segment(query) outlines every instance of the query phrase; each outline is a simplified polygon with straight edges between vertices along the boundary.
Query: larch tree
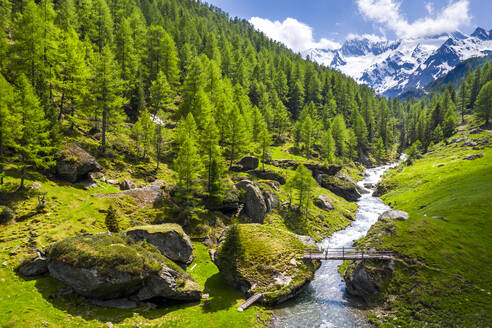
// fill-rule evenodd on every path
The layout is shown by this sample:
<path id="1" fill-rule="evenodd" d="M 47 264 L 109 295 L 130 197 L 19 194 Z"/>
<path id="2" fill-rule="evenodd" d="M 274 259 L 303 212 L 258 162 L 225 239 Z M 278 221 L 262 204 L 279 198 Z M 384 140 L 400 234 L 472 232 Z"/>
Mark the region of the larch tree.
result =
<path id="1" fill-rule="evenodd" d="M 230 113 L 228 123 L 228 129 L 226 139 L 227 147 L 229 155 L 229 168 L 232 167 L 233 162 L 246 148 L 249 144 L 249 136 L 244 119 L 236 105 L 234 106 Z"/>
<path id="2" fill-rule="evenodd" d="M 334 162 L 335 157 L 334 156 L 336 148 L 335 145 L 335 141 L 333 137 L 331 127 L 323 134 L 321 143 L 322 147 L 323 154 L 323 158 L 325 162 L 330 164 Z"/>
<path id="3" fill-rule="evenodd" d="M 463 125 L 464 121 L 464 117 L 467 107 L 468 101 L 469 103 L 468 88 L 468 83 L 464 79 L 460 86 L 458 91 L 457 108 L 459 111 L 461 115 L 461 122 Z"/>
<path id="4" fill-rule="evenodd" d="M 208 195 L 211 200 L 216 200 L 220 199 L 221 194 L 223 187 L 222 181 L 224 172 L 224 162 L 219 145 L 219 131 L 212 116 L 210 114 L 206 119 L 204 128 L 200 134 L 200 147 L 204 158 L 205 172 L 207 179 L 207 189 Z"/>
<path id="5" fill-rule="evenodd" d="M 307 215 L 309 207 L 311 200 L 311 195 L 316 185 L 311 173 L 305 166 L 301 164 L 297 168 L 294 174 L 287 182 L 287 189 L 289 189 L 297 191 L 298 203 L 298 211 L 304 215 Z"/>
<path id="6" fill-rule="evenodd" d="M 347 153 L 347 147 L 346 145 L 348 137 L 348 133 L 343 115 L 339 114 L 333 119 L 332 130 L 332 136 L 335 141 L 336 149 L 336 156 L 343 158 Z"/>
<path id="7" fill-rule="evenodd" d="M 261 149 L 261 158 L 262 168 L 264 171 L 265 167 L 265 164 L 270 158 L 268 151 L 269 148 L 272 143 L 270 132 L 268 130 L 266 123 L 264 123 L 260 125 L 258 136 L 258 141 L 260 145 Z"/>
<path id="8" fill-rule="evenodd" d="M 105 152 L 107 145 L 107 134 L 111 125 L 117 126 L 124 118 L 122 107 L 125 102 L 124 98 L 122 96 L 122 83 L 117 62 L 115 61 L 114 56 L 109 46 L 104 46 L 101 53 L 97 55 L 96 63 L 95 78 L 92 88 L 95 95 L 97 105 L 102 111 L 102 121 L 101 152 Z"/>
<path id="9" fill-rule="evenodd" d="M 175 95 L 168 82 L 165 74 L 161 70 L 157 76 L 156 80 L 152 82 L 150 89 L 150 103 L 154 116 L 159 110 L 163 110 L 164 112 L 168 112 L 175 109 L 174 100 Z"/>
<path id="10" fill-rule="evenodd" d="M 58 88 L 61 94 L 59 101 L 59 110 L 58 119 L 61 120 L 63 115 L 67 115 L 73 130 L 75 122 L 75 114 L 78 109 L 83 106 L 84 100 L 88 91 L 87 82 L 90 77 L 90 72 L 85 61 L 85 48 L 84 43 L 79 40 L 76 32 L 71 28 L 64 34 L 64 38 L 60 45 L 61 54 L 60 61 L 61 62 L 58 79 Z"/>
<path id="11" fill-rule="evenodd" d="M 485 125 L 488 125 L 490 118 L 492 115 L 492 81 L 489 81 L 482 87 L 478 95 L 475 106 L 475 115 L 480 119 L 485 121 Z"/>
<path id="12" fill-rule="evenodd" d="M 174 169 L 177 173 L 179 193 L 183 200 L 186 206 L 192 205 L 193 199 L 193 193 L 200 189 L 199 178 L 199 173 L 201 170 L 201 160 L 199 154 L 196 140 L 188 134 L 186 134 L 182 142 L 179 146 L 179 150 L 174 161 Z M 189 131 L 194 134 L 198 132 L 197 131 Z"/>
<path id="13" fill-rule="evenodd" d="M 47 129 L 49 122 L 46 118 L 43 110 L 32 86 L 26 76 L 22 74 L 18 79 L 16 83 L 18 87 L 17 98 L 15 109 L 19 117 L 18 128 L 19 130 L 16 135 L 15 145 L 16 151 L 20 154 L 22 166 L 20 188 L 24 188 L 24 184 L 26 168 L 31 165 L 43 168 L 47 168 L 53 164 L 53 148 L 49 137 L 51 132 Z"/>
<path id="14" fill-rule="evenodd" d="M 19 114 L 14 110 L 15 100 L 14 88 L 7 82 L 0 72 L 0 184 L 3 184 L 3 176 L 4 174 L 3 169 L 5 161 L 4 152 L 5 147 L 13 147 L 15 144 L 15 139 L 18 132 L 19 122 Z"/>
<path id="15" fill-rule="evenodd" d="M 165 119 L 165 115 L 163 111 L 159 110 L 155 116 L 154 116 L 156 120 L 155 125 L 154 139 L 153 142 L 156 159 L 156 170 L 160 169 L 159 168 L 160 161 L 164 140 L 164 132 L 165 128 L 164 125 Z"/>

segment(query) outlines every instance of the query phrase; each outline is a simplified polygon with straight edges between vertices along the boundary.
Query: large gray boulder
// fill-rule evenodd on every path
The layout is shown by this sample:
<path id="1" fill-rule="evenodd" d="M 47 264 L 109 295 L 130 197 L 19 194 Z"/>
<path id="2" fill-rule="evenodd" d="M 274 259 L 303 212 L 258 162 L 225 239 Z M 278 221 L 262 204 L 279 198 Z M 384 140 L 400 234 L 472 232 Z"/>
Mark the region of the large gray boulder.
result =
<path id="1" fill-rule="evenodd" d="M 60 261 L 54 260 L 49 263 L 48 268 L 51 275 L 70 287 L 77 293 L 83 296 L 99 299 L 109 299 L 129 296 L 138 291 L 143 285 L 144 276 L 131 274 L 127 272 L 109 268 L 102 271 L 96 266 L 88 268 L 78 267 Z"/>
<path id="2" fill-rule="evenodd" d="M 103 300 L 128 297 L 144 300 L 156 297 L 162 297 L 177 300 L 200 300 L 202 290 L 182 268 L 164 256 L 156 249 L 151 246 L 145 246 L 140 243 L 129 241 L 115 235 L 104 234 L 91 235 L 87 234 L 66 239 L 56 243 L 50 249 L 48 269 L 51 275 L 73 289 L 77 293 L 86 297 Z"/>
<path id="3" fill-rule="evenodd" d="M 321 209 L 326 210 L 333 210 L 334 208 L 332 200 L 325 195 L 319 195 L 318 197 L 314 199 L 314 204 Z"/>
<path id="4" fill-rule="evenodd" d="M 270 170 L 253 170 L 246 172 L 260 179 L 271 180 L 276 181 L 282 185 L 286 183 L 286 178 L 282 175 L 279 173 L 274 172 Z"/>
<path id="5" fill-rule="evenodd" d="M 386 221 L 389 220 L 396 220 L 403 221 L 408 219 L 409 218 L 409 214 L 403 211 L 395 210 L 388 210 L 384 212 L 379 216 L 378 220 Z"/>
<path id="6" fill-rule="evenodd" d="M 144 286 L 140 289 L 136 295 L 136 299 L 141 300 L 146 300 L 158 297 L 162 297 L 169 299 L 183 301 L 189 301 L 200 300 L 202 292 L 201 287 L 191 279 L 181 280 L 181 276 L 178 271 L 175 270 L 166 266 L 163 266 L 160 273 L 151 275 L 146 281 Z"/>
<path id="7" fill-rule="evenodd" d="M 368 303 L 372 303 L 373 299 L 383 292 L 391 278 L 394 268 L 394 264 L 392 260 L 383 262 L 361 261 L 353 262 L 349 265 L 344 274 L 344 278 L 346 285 L 346 289 L 349 294 L 364 298 Z"/>
<path id="8" fill-rule="evenodd" d="M 262 190 L 256 185 L 252 182 L 248 180 L 242 180 L 236 184 L 236 188 L 243 191 L 240 198 L 241 202 L 245 204 L 245 210 L 248 217 L 255 223 L 263 223 L 264 218 L 268 212 L 268 207 L 265 201 Z"/>
<path id="9" fill-rule="evenodd" d="M 240 165 L 241 165 L 244 171 L 253 170 L 257 168 L 259 164 L 259 160 L 257 157 L 251 156 L 245 156 L 237 163 Z"/>
<path id="10" fill-rule="evenodd" d="M 159 225 L 139 226 L 131 228 L 126 232 L 127 235 L 136 241 L 140 241 L 144 240 L 150 244 L 154 245 L 162 254 L 173 261 L 178 262 L 181 264 L 188 265 L 194 260 L 193 247 L 189 238 L 183 230 L 178 224 L 161 224 Z"/>
<path id="11" fill-rule="evenodd" d="M 67 144 L 61 151 L 55 167 L 57 175 L 64 180 L 71 182 L 75 182 L 88 177 L 88 174 L 92 172 L 100 171 L 101 167 L 97 160 L 82 148 L 75 144 Z"/>
<path id="12" fill-rule="evenodd" d="M 317 182 L 324 188 L 328 189 L 337 195 L 342 197 L 348 201 L 354 202 L 358 200 L 361 196 L 357 186 L 353 180 L 349 177 L 345 175 L 338 174 L 337 176 L 329 176 L 325 174 L 320 174 L 317 178 Z"/>

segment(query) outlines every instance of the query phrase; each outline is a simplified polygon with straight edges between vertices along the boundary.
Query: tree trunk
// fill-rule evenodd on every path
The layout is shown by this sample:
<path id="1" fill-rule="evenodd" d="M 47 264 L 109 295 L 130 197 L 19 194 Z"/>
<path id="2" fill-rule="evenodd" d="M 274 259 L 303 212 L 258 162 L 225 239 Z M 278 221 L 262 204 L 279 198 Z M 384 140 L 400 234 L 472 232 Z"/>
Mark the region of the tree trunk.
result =
<path id="1" fill-rule="evenodd" d="M 106 138 L 107 120 L 107 109 L 105 106 L 103 109 L 102 128 L 101 147 L 101 152 L 104 153 L 106 149 Z"/>
<path id="2" fill-rule="evenodd" d="M 21 173 L 21 178 L 20 187 L 18 188 L 22 189 L 24 188 L 25 172 L 26 168 L 25 164 L 22 168 Z"/>

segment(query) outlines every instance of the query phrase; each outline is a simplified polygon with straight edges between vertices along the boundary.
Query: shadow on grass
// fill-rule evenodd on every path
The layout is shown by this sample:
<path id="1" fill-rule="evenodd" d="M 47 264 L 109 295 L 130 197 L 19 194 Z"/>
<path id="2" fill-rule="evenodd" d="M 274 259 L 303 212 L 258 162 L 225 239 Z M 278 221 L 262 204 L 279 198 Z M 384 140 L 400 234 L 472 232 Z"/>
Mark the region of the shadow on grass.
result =
<path id="1" fill-rule="evenodd" d="M 233 307 L 237 303 L 238 299 L 242 299 L 243 295 L 238 291 L 228 286 L 225 281 L 221 273 L 217 273 L 206 280 L 205 285 L 205 293 L 209 293 L 209 299 L 203 303 L 203 311 L 206 313 L 211 312 L 215 312 L 227 309 Z"/>
<path id="2" fill-rule="evenodd" d="M 48 275 L 32 278 L 25 278 L 19 275 L 26 281 L 35 280 L 35 286 L 44 299 L 60 310 L 68 313 L 73 316 L 78 316 L 88 321 L 93 320 L 104 322 L 122 323 L 125 319 L 133 317 L 136 313 L 147 319 L 156 319 L 162 317 L 171 312 L 182 309 L 199 305 L 199 302 L 182 302 L 162 299 L 139 303 L 136 308 L 126 309 L 122 309 L 98 306 L 94 304 L 88 299 L 74 293 L 63 295 L 62 291 L 68 288 L 62 283 Z"/>

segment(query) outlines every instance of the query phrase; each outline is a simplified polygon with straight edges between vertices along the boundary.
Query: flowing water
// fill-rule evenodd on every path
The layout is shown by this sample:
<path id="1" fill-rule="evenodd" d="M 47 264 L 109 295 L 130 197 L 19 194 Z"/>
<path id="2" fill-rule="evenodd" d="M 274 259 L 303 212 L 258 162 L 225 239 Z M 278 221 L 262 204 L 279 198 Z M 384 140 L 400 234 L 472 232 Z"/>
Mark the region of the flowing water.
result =
<path id="1" fill-rule="evenodd" d="M 345 292 L 345 284 L 338 272 L 338 268 L 342 261 L 335 261 L 322 261 L 322 265 L 315 275 L 314 279 L 306 289 L 292 301 L 286 303 L 280 308 L 274 310 L 274 317 L 273 326 L 282 328 L 299 327 L 341 328 L 348 327 L 372 327 L 368 324 L 364 314 L 356 300 L 350 298 Z M 358 208 L 354 222 L 347 228 L 337 232 L 319 243 L 321 249 L 332 248 L 351 247 L 354 241 L 364 236 L 372 225 L 377 221 L 379 215 L 390 208 L 379 199 L 372 196 L 372 191 L 367 194 L 363 194 L 357 203 Z M 395 163 L 366 170 L 366 177 L 357 184 L 361 186 L 368 183 L 375 184 L 379 181 L 386 170 L 395 166 Z"/>

